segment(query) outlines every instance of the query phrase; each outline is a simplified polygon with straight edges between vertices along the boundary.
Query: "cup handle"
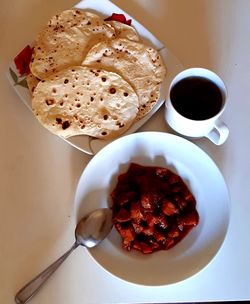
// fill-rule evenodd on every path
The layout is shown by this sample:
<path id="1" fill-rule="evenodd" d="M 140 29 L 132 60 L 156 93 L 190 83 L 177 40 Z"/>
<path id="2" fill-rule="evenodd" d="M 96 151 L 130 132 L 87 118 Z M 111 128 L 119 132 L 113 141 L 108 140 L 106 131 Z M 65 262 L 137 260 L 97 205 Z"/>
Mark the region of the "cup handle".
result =
<path id="1" fill-rule="evenodd" d="M 209 139 L 215 144 L 218 145 L 222 145 L 226 140 L 229 134 L 229 130 L 225 123 L 220 120 L 217 120 L 215 123 L 214 128 L 205 136 Z"/>

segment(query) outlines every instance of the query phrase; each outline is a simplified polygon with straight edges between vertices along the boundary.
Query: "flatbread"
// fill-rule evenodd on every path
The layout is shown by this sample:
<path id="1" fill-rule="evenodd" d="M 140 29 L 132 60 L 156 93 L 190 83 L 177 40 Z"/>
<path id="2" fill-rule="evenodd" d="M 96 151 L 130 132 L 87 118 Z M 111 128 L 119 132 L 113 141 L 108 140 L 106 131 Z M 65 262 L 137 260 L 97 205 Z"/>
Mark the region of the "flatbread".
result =
<path id="1" fill-rule="evenodd" d="M 114 138 L 126 131 L 133 122 L 137 114 L 139 103 L 138 98 L 132 87 L 121 77 L 115 73 L 106 71 L 102 69 L 95 69 L 79 66 L 68 68 L 54 74 L 45 80 L 40 81 L 34 91 L 32 101 L 32 106 L 33 112 L 42 125 L 55 134 L 65 138 L 76 135 L 87 135 L 99 138 Z"/>
<path id="2" fill-rule="evenodd" d="M 140 38 L 137 32 L 132 26 L 116 21 L 112 20 L 114 21 L 105 21 L 105 22 L 113 27 L 115 31 L 115 37 L 118 38 L 125 38 L 129 40 L 136 41 L 140 41 Z"/>
<path id="3" fill-rule="evenodd" d="M 119 74 L 133 87 L 137 94 L 139 99 L 139 110 L 137 120 L 141 119 L 145 115 L 150 111 L 159 99 L 160 90 L 160 86 L 166 74 L 166 69 L 158 51 L 153 48 L 138 42 L 131 41 L 127 39 L 120 38 L 101 42 L 93 46 L 82 63 L 83 66 L 92 66 L 96 68 L 102 68 Z"/>
<path id="4" fill-rule="evenodd" d="M 31 71 L 33 75 L 40 79 L 44 79 L 54 73 L 68 67 L 80 64 L 90 48 L 97 43 L 103 40 L 112 38 L 115 32 L 113 28 L 109 24 L 105 23 L 101 17 L 90 12 L 82 11 L 78 9 L 73 9 L 71 10 L 67 10 L 51 18 L 46 26 L 41 30 L 36 39 L 33 55 L 30 66 Z"/>
<path id="5" fill-rule="evenodd" d="M 40 80 L 37 78 L 31 73 L 29 73 L 26 77 L 26 79 L 29 91 L 30 91 L 31 95 L 33 94 L 34 90 L 39 82 Z"/>

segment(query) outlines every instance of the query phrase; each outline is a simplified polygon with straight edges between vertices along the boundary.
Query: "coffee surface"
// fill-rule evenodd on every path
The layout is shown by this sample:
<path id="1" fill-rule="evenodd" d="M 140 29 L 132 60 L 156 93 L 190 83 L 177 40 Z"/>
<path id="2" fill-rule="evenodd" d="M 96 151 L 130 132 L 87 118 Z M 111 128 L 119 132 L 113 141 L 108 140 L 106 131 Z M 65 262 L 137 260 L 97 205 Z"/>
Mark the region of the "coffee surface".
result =
<path id="1" fill-rule="evenodd" d="M 205 78 L 201 77 L 194 76 L 190 76 L 181 80 L 175 84 L 171 90 L 170 94 L 170 98 L 173 105 L 176 110 L 183 116 L 190 119 L 195 120 L 203 120 L 208 119 L 214 116 L 221 110 L 223 102 L 223 97 L 221 91 L 217 85 L 211 81 Z"/>

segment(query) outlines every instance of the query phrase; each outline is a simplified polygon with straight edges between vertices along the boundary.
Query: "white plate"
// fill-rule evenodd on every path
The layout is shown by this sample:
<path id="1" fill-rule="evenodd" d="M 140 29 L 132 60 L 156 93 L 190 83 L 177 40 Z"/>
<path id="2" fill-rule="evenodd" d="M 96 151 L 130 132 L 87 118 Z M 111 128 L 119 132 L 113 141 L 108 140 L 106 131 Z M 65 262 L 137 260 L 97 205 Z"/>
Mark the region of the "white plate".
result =
<path id="1" fill-rule="evenodd" d="M 133 283 L 154 286 L 165 285 L 181 281 L 195 274 L 205 267 L 213 258 L 222 244 L 227 231 L 229 219 L 229 193 L 222 175 L 216 165 L 209 156 L 194 144 L 180 137 L 170 134 L 159 132 L 142 132 L 129 135 L 118 139 L 105 147 L 93 157 L 82 174 L 77 188 L 75 200 L 77 216 L 79 218 L 85 214 L 99 207 L 110 205 L 110 193 L 115 186 L 117 177 L 121 173 L 126 171 L 130 162 L 136 162 L 143 165 L 154 165 L 168 167 L 181 176 L 190 188 L 197 201 L 197 208 L 200 218 L 199 224 L 178 244 L 170 250 L 157 252 L 147 255 L 135 251 L 128 252 L 121 248 L 121 239 L 114 227 L 109 236 L 96 248 L 89 250 L 89 254 L 106 270 L 117 277 Z"/>
<path id="2" fill-rule="evenodd" d="M 129 15 L 114 4 L 108 0 L 97 1 L 95 0 L 85 0 L 78 3 L 75 7 L 82 9 L 90 10 L 96 12 L 104 17 L 110 16 L 113 13 L 121 13 L 125 15 L 127 19 L 132 19 L 132 24 L 136 29 L 142 39 L 146 44 L 151 45 L 159 51 L 167 68 L 167 75 L 162 84 L 159 100 L 152 110 L 146 116 L 129 128 L 123 136 L 134 132 L 147 122 L 155 112 L 159 109 L 166 99 L 169 86 L 175 75 L 183 69 L 182 66 L 176 57 L 151 33 L 131 16 Z M 91 154 L 95 154 L 106 145 L 112 141 L 108 140 L 101 140 L 86 136 L 80 135 L 65 139 L 69 144 L 86 153 Z M 27 107 L 31 110 L 31 96 L 27 88 L 20 85 L 16 85 L 16 81 L 20 82 L 24 80 L 21 84 L 25 85 L 24 77 L 18 76 L 18 72 L 15 67 L 15 65 L 12 61 L 10 67 L 15 74 L 14 79 L 9 70 L 7 74 L 9 80 L 16 92 Z M 29 41 L 25 41 L 24 46 L 30 43 Z"/>

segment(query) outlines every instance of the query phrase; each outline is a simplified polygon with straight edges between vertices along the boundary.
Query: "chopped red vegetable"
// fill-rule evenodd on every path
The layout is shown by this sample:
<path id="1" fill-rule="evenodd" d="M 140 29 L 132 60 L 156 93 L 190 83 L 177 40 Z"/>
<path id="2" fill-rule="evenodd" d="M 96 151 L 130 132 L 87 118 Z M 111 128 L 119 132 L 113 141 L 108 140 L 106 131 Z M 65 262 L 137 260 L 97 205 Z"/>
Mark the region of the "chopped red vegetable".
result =
<path id="1" fill-rule="evenodd" d="M 145 254 L 149 254 L 158 250 L 167 250 L 173 247 L 185 237 L 191 229 L 197 225 L 199 220 L 199 216 L 196 207 L 196 200 L 181 178 L 181 177 L 166 168 L 141 166 L 132 162 L 127 172 L 118 176 L 118 182 L 111 195 L 113 202 L 113 221 L 116 228 L 122 239 L 122 247 L 127 250 L 135 249 Z"/>
<path id="2" fill-rule="evenodd" d="M 15 64 L 17 69 L 19 72 L 20 76 L 26 75 L 30 73 L 29 63 L 30 65 L 33 49 L 28 44 L 14 59 Z"/>
<path id="3" fill-rule="evenodd" d="M 111 16 L 103 20 L 108 21 L 116 21 L 129 25 L 131 25 L 132 20 L 130 19 L 127 20 L 125 16 L 123 14 L 119 14 L 113 13 Z"/>

